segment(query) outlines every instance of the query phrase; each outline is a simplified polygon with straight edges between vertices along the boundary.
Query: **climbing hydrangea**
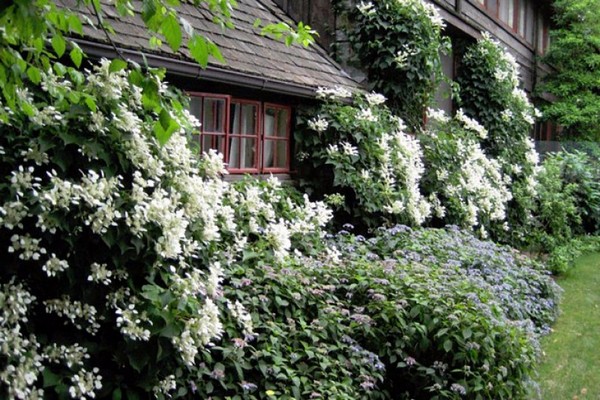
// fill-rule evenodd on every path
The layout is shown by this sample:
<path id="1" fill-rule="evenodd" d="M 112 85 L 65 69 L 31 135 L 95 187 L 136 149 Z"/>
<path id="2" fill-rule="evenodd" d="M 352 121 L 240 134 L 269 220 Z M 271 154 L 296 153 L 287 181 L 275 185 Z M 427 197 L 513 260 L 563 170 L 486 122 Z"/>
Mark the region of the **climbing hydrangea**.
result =
<path id="1" fill-rule="evenodd" d="M 153 391 L 158 397 L 170 394 L 177 387 L 189 387 L 189 378 L 202 364 L 202 357 L 224 334 L 223 320 L 234 320 L 241 337 L 253 338 L 251 315 L 241 304 L 225 299 L 222 285 L 228 270 L 258 241 L 265 255 L 281 260 L 297 249 L 304 236 L 322 236 L 320 228 L 330 220 L 331 212 L 321 203 L 312 203 L 307 198 L 289 199 L 277 179 L 233 185 L 221 180 L 225 170 L 221 155 L 212 152 L 199 156 L 189 147 L 186 131 L 198 126 L 198 121 L 181 108 L 179 95 L 171 91 L 155 74 L 121 69 L 104 59 L 87 72 L 66 77 L 50 69 L 43 74 L 41 87 L 22 91 L 20 98 L 29 105 L 13 113 L 2 127 L 0 167 L 0 233 L 2 268 L 0 275 L 0 356 L 4 361 L 0 366 L 1 395 L 19 399 L 39 398 L 56 391 L 63 396 L 80 399 L 111 396 L 111 391 L 130 391 L 132 396 Z M 144 85 L 156 87 L 164 101 L 171 102 L 170 117 L 177 127 L 169 141 L 161 145 L 155 135 L 159 121 L 150 104 L 142 101 Z M 128 388 L 122 387 L 116 376 L 126 376 Z"/>

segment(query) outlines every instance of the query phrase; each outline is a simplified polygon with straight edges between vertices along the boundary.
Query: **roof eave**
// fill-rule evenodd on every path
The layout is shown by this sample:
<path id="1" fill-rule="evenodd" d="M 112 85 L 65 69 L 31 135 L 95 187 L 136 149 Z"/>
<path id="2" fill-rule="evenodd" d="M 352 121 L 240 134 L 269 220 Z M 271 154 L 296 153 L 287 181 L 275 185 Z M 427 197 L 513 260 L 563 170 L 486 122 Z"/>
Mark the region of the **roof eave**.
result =
<path id="1" fill-rule="evenodd" d="M 123 56 L 132 61 L 141 64 L 148 63 L 150 67 L 165 68 L 171 74 L 186 77 L 191 77 L 207 81 L 229 84 L 242 87 L 304 98 L 315 99 L 317 87 L 297 85 L 293 83 L 275 80 L 208 65 L 205 69 L 195 62 L 164 56 L 152 53 L 145 53 L 141 51 L 120 47 L 119 51 Z M 83 39 L 76 38 L 74 39 L 86 54 L 100 58 L 114 58 L 118 56 L 113 46 Z"/>

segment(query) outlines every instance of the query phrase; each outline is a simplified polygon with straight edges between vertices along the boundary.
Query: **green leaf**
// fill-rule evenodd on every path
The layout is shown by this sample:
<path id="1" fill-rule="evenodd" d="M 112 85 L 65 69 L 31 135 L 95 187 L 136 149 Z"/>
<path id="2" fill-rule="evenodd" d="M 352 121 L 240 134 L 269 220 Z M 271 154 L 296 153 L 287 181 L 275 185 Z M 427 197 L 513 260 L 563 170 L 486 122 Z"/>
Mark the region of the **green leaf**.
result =
<path id="1" fill-rule="evenodd" d="M 175 15 L 171 13 L 164 19 L 161 25 L 162 32 L 166 40 L 170 47 L 174 51 L 178 51 L 181 45 L 182 39 L 181 27 L 180 26 Z"/>
<path id="2" fill-rule="evenodd" d="M 163 129 L 167 130 L 171 124 L 172 118 L 170 114 L 167 110 L 163 108 L 160 113 L 159 116 L 159 121 Z"/>
<path id="3" fill-rule="evenodd" d="M 83 57 L 83 53 L 81 49 L 77 46 L 71 50 L 69 54 L 72 61 L 77 68 L 80 68 Z"/>
<path id="4" fill-rule="evenodd" d="M 52 65 L 56 74 L 62 77 L 63 76 L 66 74 L 67 70 L 67 69 L 62 63 L 56 62 Z"/>
<path id="5" fill-rule="evenodd" d="M 70 15 L 68 19 L 68 24 L 70 32 L 74 32 L 80 35 L 83 35 L 83 28 L 82 23 L 78 16 L 76 15 Z"/>
<path id="6" fill-rule="evenodd" d="M 191 55 L 195 61 L 199 63 L 201 67 L 205 68 L 208 64 L 209 50 L 206 41 L 202 36 L 195 34 L 192 38 L 188 43 L 188 45 Z"/>
<path id="7" fill-rule="evenodd" d="M 120 388 L 117 388 L 113 391 L 112 396 L 112 400 L 121 400 L 122 398 L 122 393 Z"/>
<path id="8" fill-rule="evenodd" d="M 447 340 L 443 343 L 443 347 L 446 352 L 450 352 L 452 350 L 453 344 L 451 340 Z"/>
<path id="9" fill-rule="evenodd" d="M 55 52 L 58 57 L 62 57 L 66 49 L 66 42 L 61 34 L 56 34 L 51 40 L 51 45 Z"/>
<path id="10" fill-rule="evenodd" d="M 40 70 L 37 67 L 31 66 L 27 69 L 27 74 L 32 83 L 36 84 L 36 85 L 40 83 L 41 81 L 41 74 Z"/>
<path id="11" fill-rule="evenodd" d="M 109 71 L 113 73 L 116 72 L 120 71 L 126 68 L 127 68 L 127 62 L 121 59 L 113 59 L 110 64 L 109 69 Z"/>
<path id="12" fill-rule="evenodd" d="M 97 106 L 95 101 L 93 97 L 89 96 L 86 96 L 84 100 L 84 102 L 92 112 L 96 112 L 97 110 Z"/>
<path id="13" fill-rule="evenodd" d="M 56 386 L 59 382 L 60 384 L 61 377 L 50 370 L 50 368 L 45 368 L 42 373 L 43 381 L 43 386 L 44 388 Z"/>

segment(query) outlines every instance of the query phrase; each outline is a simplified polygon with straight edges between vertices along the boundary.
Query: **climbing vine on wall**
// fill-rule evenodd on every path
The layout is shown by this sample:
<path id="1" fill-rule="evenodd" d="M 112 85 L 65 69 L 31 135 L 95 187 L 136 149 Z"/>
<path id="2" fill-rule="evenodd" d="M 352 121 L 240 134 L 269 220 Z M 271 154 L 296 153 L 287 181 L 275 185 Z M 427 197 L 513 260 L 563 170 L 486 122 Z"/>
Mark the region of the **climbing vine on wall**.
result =
<path id="1" fill-rule="evenodd" d="M 449 49 L 449 41 L 442 36 L 443 22 L 435 7 L 420 0 L 379 0 L 367 3 L 361 2 L 356 6 L 350 7 L 337 0 L 337 8 L 345 17 L 344 29 L 350 43 L 353 54 L 352 62 L 365 71 L 371 88 L 387 97 L 391 108 L 405 120 L 410 129 L 415 129 L 421 125 L 424 107 L 430 105 L 437 87 L 443 76 L 441 69 L 440 52 Z"/>

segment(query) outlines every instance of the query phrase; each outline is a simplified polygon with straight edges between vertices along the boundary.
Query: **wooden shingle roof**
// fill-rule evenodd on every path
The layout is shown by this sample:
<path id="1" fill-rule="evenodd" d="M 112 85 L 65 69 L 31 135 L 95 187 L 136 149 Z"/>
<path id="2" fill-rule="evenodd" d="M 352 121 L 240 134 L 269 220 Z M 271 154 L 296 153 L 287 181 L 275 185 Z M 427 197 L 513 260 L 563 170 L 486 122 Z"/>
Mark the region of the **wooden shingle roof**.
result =
<path id="1" fill-rule="evenodd" d="M 232 11 L 233 29 L 224 29 L 211 21 L 212 16 L 207 9 L 182 2 L 178 10 L 180 16 L 190 22 L 194 29 L 214 42 L 219 48 L 226 61 L 226 65 L 212 59 L 207 69 L 201 69 L 193 60 L 187 48 L 183 46 L 176 55 L 164 44 L 160 49 L 152 48 L 149 44 L 149 34 L 138 12 L 134 17 L 125 20 L 119 16 L 109 3 L 102 0 L 105 17 L 114 29 L 113 42 L 129 58 L 141 60 L 143 52 L 150 65 L 163 66 L 172 72 L 208 80 L 259 88 L 276 92 L 313 97 L 316 88 L 323 86 L 327 87 L 340 86 L 352 90 L 360 89 L 360 85 L 355 81 L 317 44 L 305 48 L 299 45 L 288 47 L 281 41 L 263 36 L 253 25 L 257 18 L 264 23 L 290 22 L 290 18 L 271 0 L 237 0 L 239 6 Z M 114 52 L 103 31 L 91 25 L 84 25 L 85 37 L 77 40 L 87 53 L 114 58 Z M 88 9 L 76 9 L 78 13 L 87 15 L 91 21 L 95 20 Z M 141 1 L 133 0 L 135 10 L 141 10 Z M 62 0 L 66 3 L 74 0 Z"/>

